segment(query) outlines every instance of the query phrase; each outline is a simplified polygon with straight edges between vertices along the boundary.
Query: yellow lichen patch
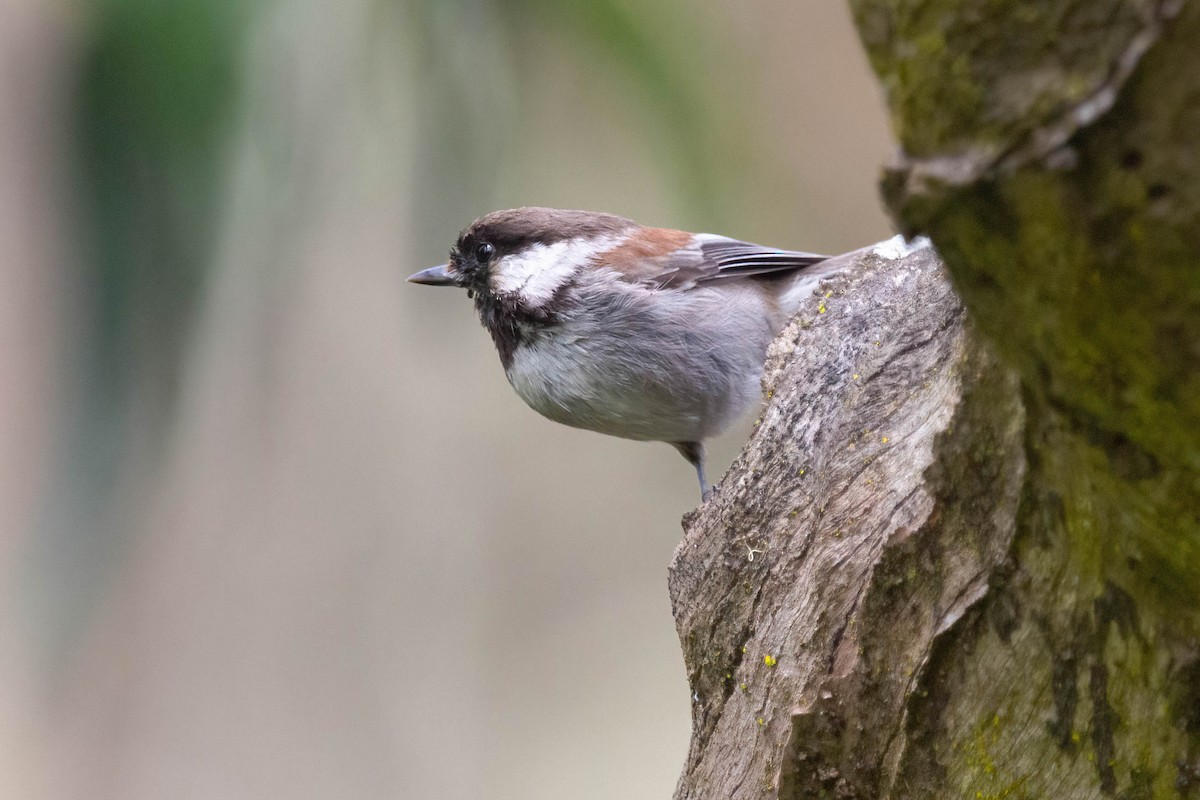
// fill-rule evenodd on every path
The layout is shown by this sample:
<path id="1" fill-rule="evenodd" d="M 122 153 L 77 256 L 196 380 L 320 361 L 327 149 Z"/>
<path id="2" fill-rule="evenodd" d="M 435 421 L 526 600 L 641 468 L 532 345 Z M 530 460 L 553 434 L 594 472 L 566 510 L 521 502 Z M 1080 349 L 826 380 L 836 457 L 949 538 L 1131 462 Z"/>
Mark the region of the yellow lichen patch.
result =
<path id="1" fill-rule="evenodd" d="M 766 667 L 773 667 L 777 665 L 777 660 L 772 654 L 764 655 L 763 661 Z"/>
<path id="2" fill-rule="evenodd" d="M 1003 720 L 999 714 L 994 714 L 990 720 L 980 722 L 970 739 L 956 743 L 953 749 L 959 753 L 972 778 L 975 785 L 983 787 L 975 792 L 975 797 L 985 800 L 1004 800 L 1018 793 L 1029 776 L 1020 776 L 1013 780 L 999 768 L 993 755 L 1000 742 Z"/>

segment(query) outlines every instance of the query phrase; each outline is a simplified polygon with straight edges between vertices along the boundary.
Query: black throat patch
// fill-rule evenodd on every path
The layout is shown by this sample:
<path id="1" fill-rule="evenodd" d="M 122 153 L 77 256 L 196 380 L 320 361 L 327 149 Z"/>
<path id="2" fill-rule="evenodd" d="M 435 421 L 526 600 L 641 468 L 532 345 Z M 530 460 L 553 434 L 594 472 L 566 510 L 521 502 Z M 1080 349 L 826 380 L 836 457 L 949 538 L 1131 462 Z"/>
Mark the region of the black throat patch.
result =
<path id="1" fill-rule="evenodd" d="M 476 291 L 475 296 L 475 306 L 482 324 L 489 332 L 498 352 L 503 368 L 508 370 L 519 347 L 529 343 L 532 339 L 549 331 L 561 321 L 561 314 L 567 309 L 570 284 L 562 286 L 549 301 L 534 309 L 528 308 L 515 298 L 496 295 L 489 291 Z"/>

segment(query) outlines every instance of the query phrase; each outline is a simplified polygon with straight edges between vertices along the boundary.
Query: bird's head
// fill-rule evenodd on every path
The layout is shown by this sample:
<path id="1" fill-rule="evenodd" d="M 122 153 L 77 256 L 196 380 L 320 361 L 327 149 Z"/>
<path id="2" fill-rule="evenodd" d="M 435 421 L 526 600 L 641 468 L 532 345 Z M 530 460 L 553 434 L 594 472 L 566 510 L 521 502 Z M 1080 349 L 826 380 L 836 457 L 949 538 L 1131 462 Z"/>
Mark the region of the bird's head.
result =
<path id="1" fill-rule="evenodd" d="M 514 312 L 539 317 L 551 314 L 562 305 L 567 288 L 579 280 L 581 273 L 602 263 L 602 255 L 622 243 L 638 226 L 630 220 L 603 213 L 530 207 L 493 212 L 481 217 L 460 233 L 447 263 L 421 271 L 407 279 L 413 283 L 466 288 L 481 309 L 494 305 L 502 306 Z"/>

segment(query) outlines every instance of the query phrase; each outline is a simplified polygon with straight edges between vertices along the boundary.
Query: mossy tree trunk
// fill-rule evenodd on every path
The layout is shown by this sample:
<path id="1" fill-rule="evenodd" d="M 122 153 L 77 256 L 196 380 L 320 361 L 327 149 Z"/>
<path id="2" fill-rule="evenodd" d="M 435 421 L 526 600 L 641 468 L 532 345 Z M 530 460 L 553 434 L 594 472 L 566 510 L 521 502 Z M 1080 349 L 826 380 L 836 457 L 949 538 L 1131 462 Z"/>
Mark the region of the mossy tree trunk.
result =
<path id="1" fill-rule="evenodd" d="M 1200 798 L 1200 2 L 852 0 L 857 22 L 891 105 L 903 154 L 884 180 L 886 201 L 907 234 L 928 233 L 945 261 L 945 272 L 931 248 L 905 254 L 859 256 L 860 265 L 818 295 L 777 343 L 765 378 L 770 397 L 755 436 L 710 503 L 691 518 L 671 570 L 671 591 L 695 700 L 693 742 L 676 797 Z"/>

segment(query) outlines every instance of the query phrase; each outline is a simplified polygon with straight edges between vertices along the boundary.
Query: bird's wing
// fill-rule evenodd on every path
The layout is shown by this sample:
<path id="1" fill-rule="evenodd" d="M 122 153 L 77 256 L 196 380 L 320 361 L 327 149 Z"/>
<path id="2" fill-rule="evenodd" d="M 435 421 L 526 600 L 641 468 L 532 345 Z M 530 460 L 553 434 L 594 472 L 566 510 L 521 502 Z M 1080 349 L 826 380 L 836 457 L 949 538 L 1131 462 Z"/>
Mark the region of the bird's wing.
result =
<path id="1" fill-rule="evenodd" d="M 826 260 L 827 256 L 803 252 L 776 249 L 714 235 L 697 236 L 695 244 L 641 265 L 637 275 L 637 282 L 657 288 L 688 289 L 719 281 L 797 271 Z"/>

